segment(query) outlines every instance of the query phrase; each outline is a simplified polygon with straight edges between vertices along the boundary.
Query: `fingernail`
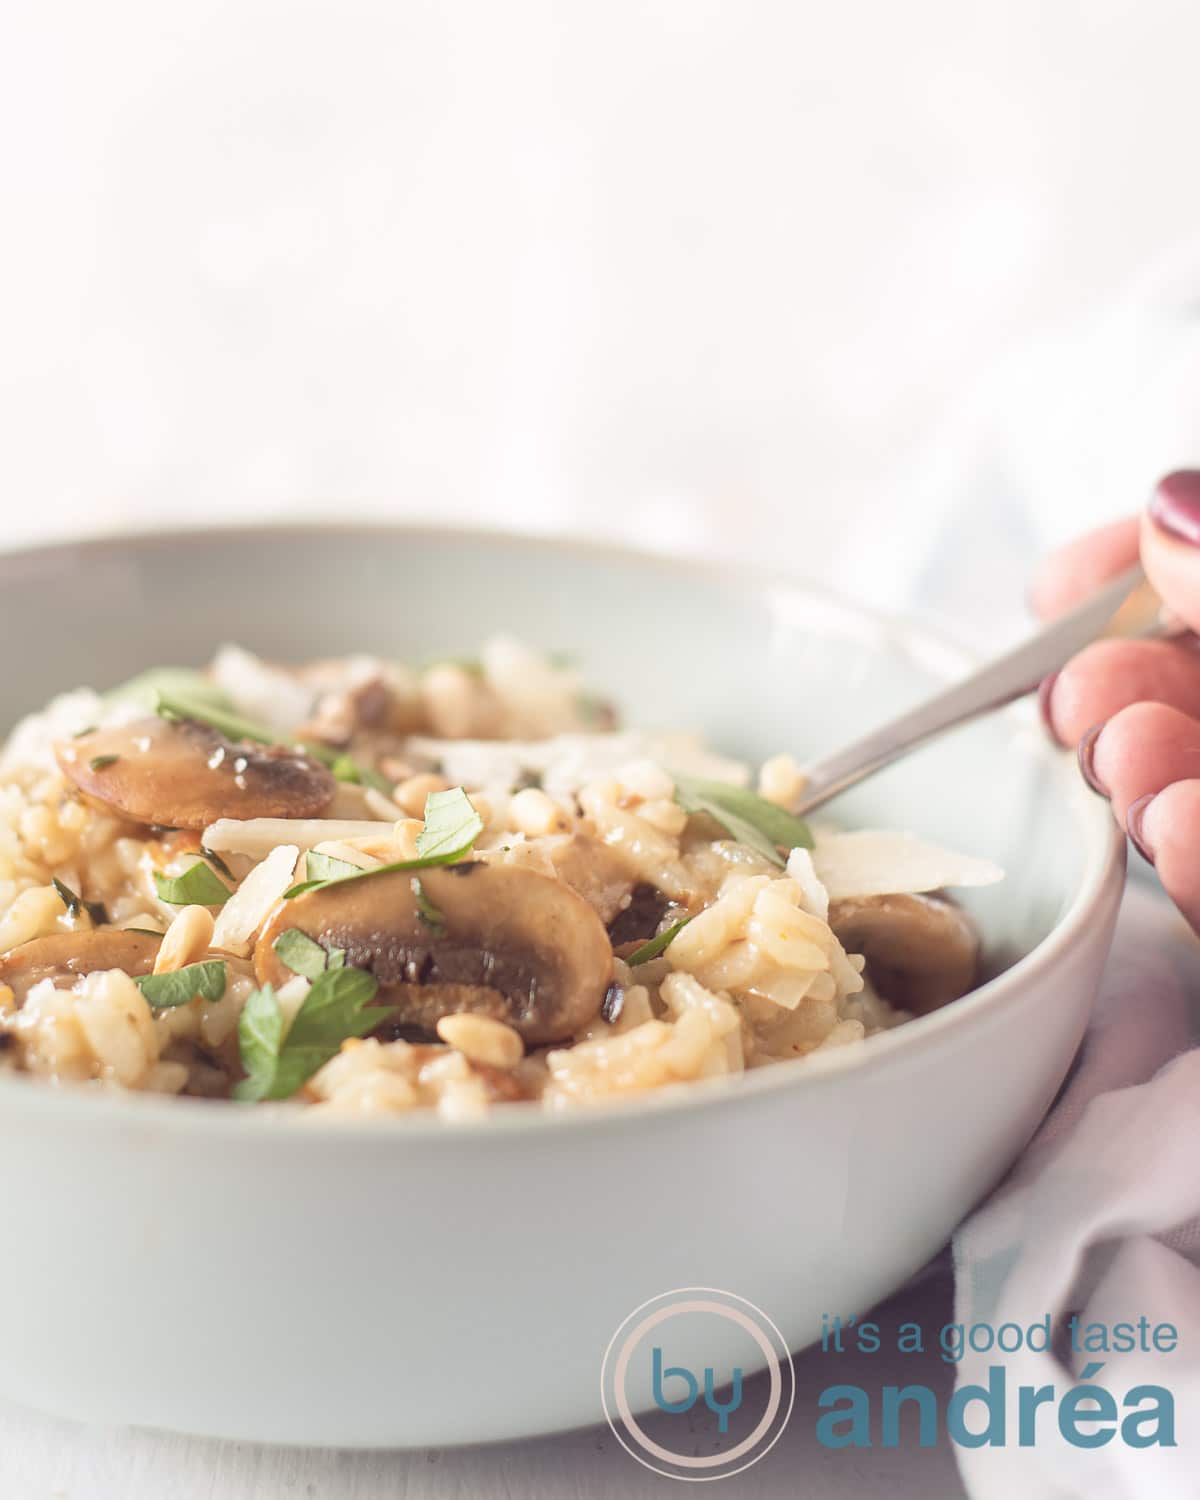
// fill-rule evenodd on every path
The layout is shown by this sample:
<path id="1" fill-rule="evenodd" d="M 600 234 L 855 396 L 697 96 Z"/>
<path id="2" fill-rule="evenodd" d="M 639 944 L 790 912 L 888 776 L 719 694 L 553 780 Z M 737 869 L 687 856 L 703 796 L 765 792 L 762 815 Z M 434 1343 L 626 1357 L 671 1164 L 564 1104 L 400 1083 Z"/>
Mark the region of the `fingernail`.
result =
<path id="1" fill-rule="evenodd" d="M 1135 800 L 1128 808 L 1126 814 L 1126 831 L 1130 841 L 1139 854 L 1152 866 L 1155 862 L 1155 857 L 1148 845 L 1143 831 L 1145 814 L 1149 805 L 1154 799 L 1155 794 L 1149 794 Z"/>
<path id="2" fill-rule="evenodd" d="M 1110 795 L 1108 789 L 1098 777 L 1094 764 L 1094 756 L 1096 743 L 1103 729 L 1103 724 L 1098 724 L 1088 729 L 1079 742 L 1077 752 L 1079 767 L 1085 781 L 1092 790 L 1106 798 Z"/>
<path id="3" fill-rule="evenodd" d="M 1039 710 L 1044 726 L 1051 737 L 1057 741 L 1057 737 L 1052 718 L 1050 704 L 1054 688 L 1059 676 L 1059 672 L 1054 672 L 1041 681 L 1037 690 L 1037 701 Z"/>
<path id="4" fill-rule="evenodd" d="M 1159 482 L 1148 504 L 1148 514 L 1158 527 L 1172 537 L 1193 546 L 1200 547 L 1200 470 L 1180 470 L 1168 475 Z"/>

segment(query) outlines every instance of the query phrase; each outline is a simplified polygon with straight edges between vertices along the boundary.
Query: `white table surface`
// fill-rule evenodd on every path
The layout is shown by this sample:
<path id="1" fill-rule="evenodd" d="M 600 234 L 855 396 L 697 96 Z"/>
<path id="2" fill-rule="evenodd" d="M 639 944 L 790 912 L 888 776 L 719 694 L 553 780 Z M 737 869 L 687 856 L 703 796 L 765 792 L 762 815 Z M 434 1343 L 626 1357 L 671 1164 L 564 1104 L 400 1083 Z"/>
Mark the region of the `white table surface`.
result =
<path id="1" fill-rule="evenodd" d="M 298 1450 L 196 1440 L 137 1430 L 103 1430 L 44 1416 L 0 1401 L 0 1495 L 5 1500 L 282 1500 L 508 1500 L 629 1500 L 680 1493 L 677 1483 L 650 1473 L 629 1457 L 606 1427 L 524 1442 L 467 1449 L 361 1453 Z M 890 1383 L 927 1383 L 943 1401 L 952 1384 L 952 1369 L 937 1356 L 889 1355 L 888 1340 L 873 1357 L 810 1351 L 794 1359 L 798 1392 L 791 1422 L 777 1445 L 758 1465 L 705 1491 L 761 1500 L 959 1500 L 964 1494 L 949 1446 L 829 1450 L 815 1440 L 816 1397 L 830 1384 L 849 1382 L 873 1392 Z M 877 1315 L 884 1330 L 910 1320 L 935 1329 L 951 1319 L 951 1282 L 941 1269 L 886 1303 Z"/>

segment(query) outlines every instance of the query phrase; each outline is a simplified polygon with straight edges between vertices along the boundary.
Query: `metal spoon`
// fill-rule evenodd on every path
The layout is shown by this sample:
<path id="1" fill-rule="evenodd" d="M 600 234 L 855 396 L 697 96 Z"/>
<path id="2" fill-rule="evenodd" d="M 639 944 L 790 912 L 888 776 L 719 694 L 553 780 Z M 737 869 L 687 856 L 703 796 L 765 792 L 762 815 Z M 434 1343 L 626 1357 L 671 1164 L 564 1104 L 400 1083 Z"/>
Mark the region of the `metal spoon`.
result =
<path id="1" fill-rule="evenodd" d="M 1164 619 L 1156 598 L 1149 593 L 1140 564 L 1117 577 L 1075 609 L 1006 654 L 847 747 L 806 768 L 808 781 L 796 812 L 803 815 L 945 731 L 1033 692 L 1045 677 L 1063 666 L 1076 652 L 1102 635 L 1127 604 L 1135 619 L 1119 621 L 1121 635 L 1160 636 L 1178 633 L 1180 626 Z M 1130 598 L 1139 590 L 1142 596 L 1136 601 Z"/>

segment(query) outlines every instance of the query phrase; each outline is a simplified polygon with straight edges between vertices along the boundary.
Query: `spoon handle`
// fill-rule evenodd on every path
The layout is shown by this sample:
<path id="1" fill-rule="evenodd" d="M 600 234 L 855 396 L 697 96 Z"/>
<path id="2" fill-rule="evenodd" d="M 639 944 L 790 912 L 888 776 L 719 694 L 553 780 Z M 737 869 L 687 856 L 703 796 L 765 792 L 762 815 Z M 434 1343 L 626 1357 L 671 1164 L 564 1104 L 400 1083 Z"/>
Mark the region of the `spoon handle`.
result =
<path id="1" fill-rule="evenodd" d="M 796 813 L 805 814 L 943 732 L 987 712 L 1010 703 L 1033 691 L 1044 677 L 1063 666 L 1080 649 L 1099 637 L 1122 604 L 1145 580 L 1138 564 L 1106 585 L 1071 612 L 1004 655 L 854 743 L 807 768 L 809 779 Z"/>

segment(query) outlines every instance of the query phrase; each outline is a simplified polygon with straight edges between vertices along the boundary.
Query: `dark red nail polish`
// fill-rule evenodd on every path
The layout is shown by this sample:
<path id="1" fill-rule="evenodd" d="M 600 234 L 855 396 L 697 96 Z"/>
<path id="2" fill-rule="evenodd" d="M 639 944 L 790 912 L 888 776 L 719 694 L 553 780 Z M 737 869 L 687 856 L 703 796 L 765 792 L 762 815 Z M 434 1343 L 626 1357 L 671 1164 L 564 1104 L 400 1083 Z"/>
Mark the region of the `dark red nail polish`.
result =
<path id="1" fill-rule="evenodd" d="M 1037 691 L 1037 701 L 1040 714 L 1044 725 L 1047 731 L 1054 740 L 1058 739 L 1054 726 L 1050 709 L 1050 702 L 1059 674 L 1055 672 L 1049 675 L 1040 682 Z"/>
<path id="2" fill-rule="evenodd" d="M 1148 513 L 1157 526 L 1172 537 L 1193 546 L 1200 547 L 1200 470 L 1180 470 L 1168 475 L 1159 482 L 1149 502 Z"/>
<path id="3" fill-rule="evenodd" d="M 1084 779 L 1090 788 L 1100 795 L 1107 798 L 1110 794 L 1107 788 L 1098 777 L 1094 764 L 1095 746 L 1104 726 L 1100 724 L 1092 727 L 1084 734 L 1079 743 L 1077 752 L 1079 767 Z"/>
<path id="4" fill-rule="evenodd" d="M 1139 854 L 1152 866 L 1155 861 L 1154 854 L 1147 845 L 1143 831 L 1144 817 L 1149 804 L 1154 800 L 1155 794 L 1149 794 L 1135 800 L 1128 808 L 1126 814 L 1126 831 L 1130 841 Z"/>

